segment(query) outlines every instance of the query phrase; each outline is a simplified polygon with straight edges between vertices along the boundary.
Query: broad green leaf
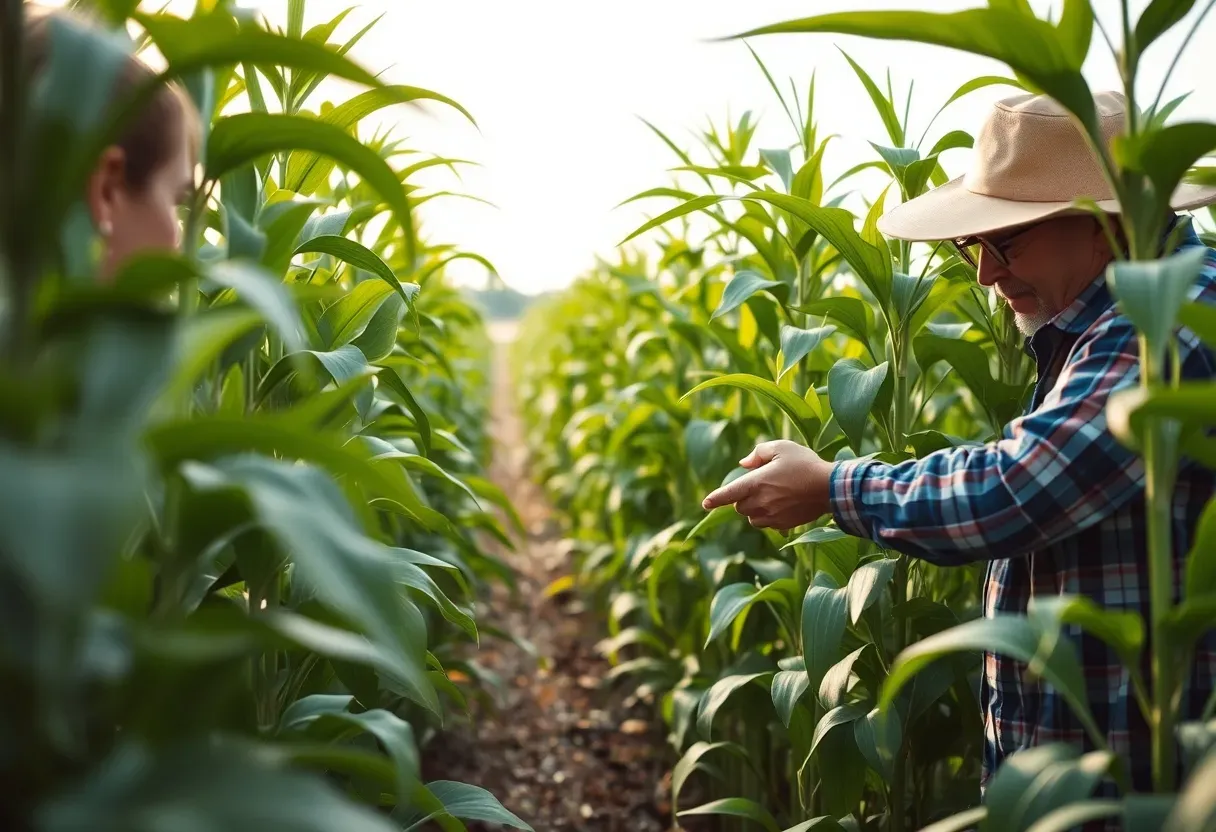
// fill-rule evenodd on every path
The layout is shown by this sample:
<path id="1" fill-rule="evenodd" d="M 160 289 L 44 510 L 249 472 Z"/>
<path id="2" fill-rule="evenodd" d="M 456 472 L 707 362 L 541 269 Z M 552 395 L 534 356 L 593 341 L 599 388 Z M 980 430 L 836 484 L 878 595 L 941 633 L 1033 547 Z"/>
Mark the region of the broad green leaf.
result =
<path id="1" fill-rule="evenodd" d="M 295 701 L 289 705 L 280 717 L 278 725 L 278 731 L 299 729 L 323 714 L 342 713 L 347 711 L 354 698 L 349 694 L 312 694 Z"/>
<path id="2" fill-rule="evenodd" d="M 377 374 L 378 387 L 395 396 L 414 418 L 415 426 L 419 434 L 419 443 L 425 455 L 430 455 L 432 442 L 432 428 L 428 414 L 411 392 L 402 374 L 409 360 L 395 357 L 389 357 L 380 360 L 378 364 L 389 372 Z"/>
<path id="3" fill-rule="evenodd" d="M 177 401 L 189 396 L 198 380 L 233 342 L 250 332 L 262 322 L 262 316 L 255 310 L 227 306 L 203 311 L 188 317 L 178 332 L 177 347 L 173 353 L 178 359 L 170 381 L 163 392 L 161 402 L 168 408 L 170 402 Z"/>
<path id="4" fill-rule="evenodd" d="M 351 291 L 325 310 L 318 325 L 323 337 L 327 338 L 331 349 L 335 349 L 349 343 L 363 333 L 380 308 L 395 291 L 387 282 L 369 280 L 358 283 Z"/>
<path id="5" fill-rule="evenodd" d="M 683 787 L 687 780 L 697 769 L 702 768 L 701 758 L 710 753 L 719 750 L 731 753 L 743 759 L 747 758 L 747 751 L 737 744 L 730 742 L 717 742 L 713 743 L 698 741 L 688 748 L 681 757 L 672 770 L 671 790 L 672 794 L 672 813 L 679 816 L 679 797 Z"/>
<path id="6" fill-rule="evenodd" d="M 1138 794 L 1134 793 L 1123 796 L 1122 800 L 1124 829 L 1143 829 L 1162 830 L 1178 796 L 1172 794 L 1168 795 Z"/>
<path id="7" fill-rule="evenodd" d="M 168 470 L 189 460 L 208 460 L 230 455 L 251 452 L 279 455 L 315 462 L 336 474 L 348 476 L 355 482 L 433 531 L 449 531 L 453 528 L 446 517 L 425 505 L 408 480 L 388 473 L 386 469 L 370 462 L 366 453 L 356 446 L 344 444 L 340 437 L 295 424 L 287 417 L 262 415 L 244 418 L 216 415 L 157 424 L 147 431 L 146 442 L 160 464 Z"/>
<path id="8" fill-rule="evenodd" d="M 817 830 L 817 832 L 844 832 L 844 828 L 836 818 L 827 815 L 814 818 L 800 823 L 792 827 L 787 828 L 782 832 L 812 832 L 812 830 Z"/>
<path id="9" fill-rule="evenodd" d="M 890 784 L 894 775 L 894 761 L 899 752 L 903 742 L 903 730 L 898 709 L 889 709 L 885 711 L 875 708 L 853 722 L 854 738 L 858 748 L 867 763 Z"/>
<path id="10" fill-rule="evenodd" d="M 286 271 L 303 229 L 315 221 L 314 214 L 324 203 L 318 200 L 304 199 L 286 199 L 265 205 L 257 217 L 257 225 L 265 234 L 266 246 L 261 258 L 261 263 L 271 274 L 281 274 Z"/>
<path id="11" fill-rule="evenodd" d="M 817 694 L 819 704 L 826 710 L 830 710 L 841 705 L 847 692 L 850 679 L 855 664 L 867 649 L 873 649 L 873 644 L 867 643 L 856 649 L 829 668 L 822 678 Z"/>
<path id="12" fill-rule="evenodd" d="M 841 331 L 864 344 L 868 341 L 869 334 L 874 325 L 873 314 L 869 306 L 860 299 L 846 296 L 837 296 L 819 299 L 794 309 L 798 311 L 814 317 L 822 317 L 835 323 Z"/>
<path id="13" fill-rule="evenodd" d="M 419 592 L 431 600 L 444 618 L 464 632 L 475 644 L 479 643 L 479 632 L 475 621 L 469 613 L 457 606 L 424 570 L 411 563 L 399 560 L 394 563 L 394 572 L 398 582 Z"/>
<path id="14" fill-rule="evenodd" d="M 168 818 L 187 818 L 194 829 L 235 829 L 247 827 L 252 817 L 264 828 L 294 832 L 327 832 L 337 827 L 347 832 L 390 832 L 399 828 L 382 814 L 354 802 L 320 776 L 305 773 L 287 764 L 289 754 L 243 742 L 208 743 L 200 740 L 155 750 L 130 742 L 120 745 L 83 779 L 45 803 L 40 810 L 41 827 L 49 832 L 69 832 L 85 828 L 98 832 L 125 832 L 140 828 L 165 828 Z"/>
<path id="15" fill-rule="evenodd" d="M 287 288 L 268 272 L 253 263 L 233 261 L 222 261 L 207 267 L 206 277 L 215 283 L 230 289 L 247 304 L 258 311 L 280 336 L 288 350 L 293 351 L 304 348 L 302 326 L 295 303 Z"/>
<path id="16" fill-rule="evenodd" d="M 948 817 L 922 828 L 921 832 L 963 832 L 970 829 L 976 828 L 976 824 L 981 824 L 987 818 L 988 810 L 986 806 L 979 806 Z"/>
<path id="17" fill-rule="evenodd" d="M 1189 248 L 1161 260 L 1133 262 L 1129 261 L 1115 261 L 1107 270 L 1113 293 L 1118 298 L 1120 309 L 1145 337 L 1152 366 L 1158 368 L 1163 366 L 1166 350 L 1178 324 L 1178 313 L 1201 270 L 1207 250 L 1203 247 Z"/>
<path id="18" fill-rule="evenodd" d="M 1186 832 L 1190 830 L 1209 829 L 1216 820 L 1216 755 L 1209 754 L 1190 775 L 1164 825 L 1163 832 Z"/>
<path id="19" fill-rule="evenodd" d="M 779 670 L 773 677 L 770 693 L 775 710 L 785 726 L 789 728 L 794 709 L 809 687 L 809 679 L 804 667 L 793 670 Z"/>
<path id="20" fill-rule="evenodd" d="M 861 361 L 852 358 L 839 360 L 828 373 L 828 394 L 832 412 L 855 452 L 860 453 L 865 426 L 878 398 L 880 389 L 887 375 L 889 365 L 885 361 L 875 367 L 867 369 Z"/>
<path id="21" fill-rule="evenodd" d="M 353 171 L 388 204 L 404 230 L 405 262 L 412 268 L 414 259 L 414 229 L 410 203 L 394 172 L 376 152 L 337 127 L 302 116 L 268 113 L 242 113 L 226 117 L 217 122 L 210 136 L 205 164 L 206 179 L 216 180 L 231 169 L 271 154 L 296 149 L 307 150 L 326 155 Z"/>
<path id="22" fill-rule="evenodd" d="M 822 572 L 816 575 L 805 596 L 801 612 L 802 649 L 810 686 L 817 691 L 826 673 L 840 658 L 841 641 L 847 621 L 847 589 L 839 588 L 832 579 Z"/>
<path id="23" fill-rule="evenodd" d="M 788 286 L 782 282 L 767 279 L 762 275 L 754 271 L 744 270 L 736 273 L 724 290 L 721 301 L 711 316 L 711 320 L 715 319 L 735 310 L 756 293 L 760 291 L 783 289 L 779 292 L 773 291 L 780 298 L 788 293 Z"/>
<path id="24" fill-rule="evenodd" d="M 1083 64 L 1088 53 L 1095 21 L 1092 7 L 1089 0 L 1065 0 L 1057 29 L 1062 44 L 1075 67 Z"/>
<path id="25" fill-rule="evenodd" d="M 1134 37 L 1137 51 L 1142 53 L 1159 37 L 1183 19 L 1195 4 L 1195 0 L 1151 0 L 1135 24 Z"/>
<path id="26" fill-rule="evenodd" d="M 723 197 L 715 195 L 701 195 L 693 198 L 684 203 L 645 223 L 621 241 L 617 246 L 622 246 L 634 238 L 673 219 L 711 207 L 722 201 Z"/>
<path id="27" fill-rule="evenodd" d="M 1047 656 L 1038 655 L 1045 635 L 1042 626 L 1031 619 L 1010 615 L 1000 615 L 993 618 L 976 619 L 924 639 L 907 648 L 896 658 L 883 690 L 880 707 L 889 708 L 899 690 L 922 668 L 944 655 L 962 651 L 991 651 L 1027 663 L 1039 657 L 1042 676 L 1062 695 L 1096 744 L 1104 745 L 1104 739 L 1089 709 L 1084 676 L 1074 647 L 1069 640 L 1057 640 Z"/>
<path id="28" fill-rule="evenodd" d="M 854 216 L 845 209 L 819 206 L 805 199 L 771 192 L 749 194 L 740 198 L 746 201 L 759 201 L 771 203 L 797 217 L 828 241 L 854 269 L 857 276 L 870 290 L 882 305 L 889 299 L 892 268 L 890 256 L 864 240 L 854 229 Z"/>
<path id="29" fill-rule="evenodd" d="M 372 74 L 325 45 L 272 33 L 253 27 L 238 27 L 225 15 L 209 15 L 183 19 L 165 14 L 152 15 L 136 13 L 134 17 L 149 34 L 169 63 L 166 76 L 178 77 L 205 67 L 219 67 L 247 63 L 260 67 L 272 66 L 309 71 L 344 79 L 368 86 L 381 87 L 382 83 Z"/>
<path id="30" fill-rule="evenodd" d="M 743 389 L 761 396 L 781 409 L 799 432 L 808 446 L 813 443 L 818 417 L 806 401 L 793 393 L 782 389 L 772 382 L 749 374 L 737 373 L 713 378 L 699 384 L 681 397 L 682 401 L 697 393 L 714 387 L 729 386 Z"/>
<path id="31" fill-rule="evenodd" d="M 393 351 L 397 343 L 401 323 L 406 311 L 406 306 L 399 296 L 393 295 L 386 299 L 379 307 L 368 322 L 362 333 L 350 343 L 362 352 L 370 362 L 380 361 L 388 357 Z"/>
<path id="32" fill-rule="evenodd" d="M 1120 817 L 1126 811 L 1123 802 L 1116 800 L 1103 800 L 1091 799 L 1071 803 L 1044 815 L 1029 828 L 1029 832 L 1070 832 L 1094 821 Z M 1130 824 L 1122 828 L 1133 829 L 1146 829 L 1159 827 Z M 1129 795 L 1130 799 L 1138 795 Z"/>
<path id="33" fill-rule="evenodd" d="M 932 159 L 947 150 L 961 148 L 971 148 L 974 144 L 974 138 L 969 134 L 961 130 L 954 130 L 943 135 L 934 145 L 927 156 L 925 160 Z"/>
<path id="34" fill-rule="evenodd" d="M 988 356 L 978 343 L 957 338 L 949 338 L 926 332 L 916 336 L 913 340 L 913 348 L 920 370 L 925 371 L 938 361 L 946 361 L 981 403 L 992 415 L 993 421 L 1003 425 L 1015 416 L 1020 408 L 1023 392 L 1021 387 L 1005 383 L 994 378 Z"/>
<path id="35" fill-rule="evenodd" d="M 769 832 L 780 832 L 780 828 L 769 811 L 754 801 L 744 798 L 735 797 L 717 800 L 680 812 L 678 816 L 715 815 L 724 815 L 748 819 L 760 824 Z"/>
<path id="36" fill-rule="evenodd" d="M 448 814 L 463 820 L 472 820 L 504 825 L 511 828 L 531 831 L 532 827 L 504 807 L 491 793 L 476 785 L 452 781 L 435 781 L 427 784 L 427 788 L 443 805 Z"/>
<path id="37" fill-rule="evenodd" d="M 789 151 L 784 149 L 768 149 L 759 151 L 760 157 L 768 167 L 779 176 L 787 191 L 791 190 L 794 174 Z"/>
<path id="38" fill-rule="evenodd" d="M 721 588 L 713 596 L 709 611 L 710 629 L 704 646 L 706 646 L 725 631 L 739 614 L 748 607 L 758 591 L 757 587 L 744 583 L 734 583 Z"/>
<path id="39" fill-rule="evenodd" d="M 306 253 L 320 253 L 330 255 L 344 261 L 357 268 L 370 272 L 383 280 L 396 291 L 403 301 L 408 305 L 412 304 L 419 291 L 419 285 L 412 283 L 403 284 L 389 266 L 375 253 L 361 244 L 343 237 L 334 235 L 323 235 L 313 237 L 299 245 L 294 253 L 298 255 Z"/>
<path id="40" fill-rule="evenodd" d="M 717 713 L 732 695 L 749 684 L 760 681 L 768 681 L 774 674 L 773 670 L 762 672 L 730 675 L 718 680 L 706 691 L 701 700 L 697 721 L 698 733 L 707 740 L 712 738 L 712 725 Z"/>
<path id="41" fill-rule="evenodd" d="M 847 587 L 850 622 L 855 625 L 864 611 L 877 601 L 894 574 L 897 563 L 897 559 L 884 557 L 861 565 L 850 577 Z"/>
<path id="42" fill-rule="evenodd" d="M 839 529 L 834 527 L 823 526 L 811 529 L 801 535 L 781 548 L 788 548 L 796 545 L 803 544 L 824 543 L 847 538 L 849 536 Z"/>
<path id="43" fill-rule="evenodd" d="M 857 747 L 851 725 L 847 723 L 838 726 L 827 732 L 819 742 L 818 755 L 819 766 L 815 769 L 821 780 L 817 790 L 822 797 L 823 809 L 836 817 L 843 817 L 856 809 L 864 793 L 867 777 L 867 767 L 864 759 Z"/>
<path id="44" fill-rule="evenodd" d="M 335 350 L 329 351 L 305 350 L 288 354 L 275 363 L 259 382 L 255 397 L 255 404 L 261 404 L 276 388 L 299 370 L 306 356 L 315 361 L 336 385 L 340 386 L 362 377 L 370 378 L 374 371 L 361 351 L 353 345 L 346 345 Z"/>
<path id="45" fill-rule="evenodd" d="M 805 329 L 784 325 L 780 329 L 780 338 L 782 358 L 782 363 L 778 378 L 779 379 L 800 362 L 803 358 L 814 350 L 827 338 L 836 331 L 836 327 L 831 325 L 809 329 Z"/>
<path id="46" fill-rule="evenodd" d="M 396 588 L 396 570 L 386 547 L 363 535 L 342 491 L 318 469 L 248 455 L 219 461 L 209 469 L 193 465 L 191 478 L 196 486 L 237 484 L 247 492 L 261 526 L 273 535 L 292 560 L 304 585 L 342 615 L 361 624 L 376 645 L 390 650 L 398 662 L 395 668 L 412 699 L 438 715 L 439 702 L 423 671 L 427 627 L 420 613 Z"/>
<path id="47" fill-rule="evenodd" d="M 764 34 L 825 32 L 933 44 L 988 57 L 1005 64 L 1061 103 L 1074 114 L 1092 135 L 1097 135 L 1096 117 L 1091 93 L 1081 73 L 1082 60 L 1076 57 L 1074 48 L 1067 48 L 1054 27 L 1046 22 L 1007 8 L 978 8 L 944 14 L 916 11 L 838 12 L 784 22 L 738 34 L 733 38 L 749 38 Z"/>
<path id="48" fill-rule="evenodd" d="M 1011 830 L 1032 829 L 1037 822 L 1067 806 L 1076 806 L 1077 802 L 1090 796 L 1095 788 L 1108 772 L 1115 758 L 1111 752 L 1097 751 L 1086 754 L 1075 760 L 1062 761 L 1049 765 L 1036 777 L 1009 814 L 1006 828 Z M 995 812 L 999 807 L 990 802 L 989 806 Z"/>
<path id="49" fill-rule="evenodd" d="M 985 827 L 996 832 L 1007 832 L 1024 828 L 1016 822 L 1019 811 L 1025 804 L 1023 800 L 1033 797 L 1032 789 L 1044 774 L 1049 775 L 1057 764 L 1075 762 L 1079 756 L 1079 750 L 1063 743 L 1051 743 L 1024 749 L 1017 754 L 1011 755 L 993 776 L 986 791 L 984 801 L 989 811 Z"/>
<path id="50" fill-rule="evenodd" d="M 429 90 L 417 87 L 398 85 L 390 85 L 367 91 L 339 104 L 321 116 L 319 120 L 347 131 L 369 115 L 389 106 L 421 100 L 432 100 L 441 102 L 457 110 L 475 125 L 472 115 L 456 101 Z M 333 168 L 333 163 L 320 154 L 295 151 L 290 154 L 284 184 L 290 190 L 308 193 L 313 192 L 325 182 Z"/>
<path id="51" fill-rule="evenodd" d="M 1183 304 L 1178 311 L 1178 323 L 1189 329 L 1209 346 L 1216 347 L 1216 307 L 1206 303 L 1194 301 Z"/>
<path id="52" fill-rule="evenodd" d="M 1185 598 L 1195 599 L 1208 594 L 1216 594 L 1216 500 L 1212 500 L 1206 505 L 1196 529 L 1191 549 L 1186 561 L 1185 585 Z"/>
<path id="53" fill-rule="evenodd" d="M 816 726 L 810 750 L 812 755 L 818 749 L 820 744 L 830 731 L 840 726 L 849 724 L 865 715 L 865 709 L 858 705 L 846 704 L 835 707 L 824 714 L 819 720 Z"/>
<path id="54" fill-rule="evenodd" d="M 1064 626 L 1075 625 L 1103 641 L 1115 650 L 1126 667 L 1137 669 L 1145 638 L 1144 623 L 1136 612 L 1104 609 L 1085 596 L 1054 596 L 1034 599 L 1028 606 L 1028 615 L 1041 627 L 1043 633 L 1038 655 L 1046 656 L 1051 654 Z"/>
<path id="55" fill-rule="evenodd" d="M 377 739 L 393 762 L 397 775 L 397 795 L 408 795 L 413 791 L 420 778 L 420 760 L 412 726 L 397 715 L 382 709 L 373 709 L 358 713 L 351 713 L 344 710 L 316 714 L 310 719 L 296 720 L 296 728 L 310 727 L 309 732 L 333 733 L 335 729 L 344 733 L 353 728 L 371 735 Z"/>

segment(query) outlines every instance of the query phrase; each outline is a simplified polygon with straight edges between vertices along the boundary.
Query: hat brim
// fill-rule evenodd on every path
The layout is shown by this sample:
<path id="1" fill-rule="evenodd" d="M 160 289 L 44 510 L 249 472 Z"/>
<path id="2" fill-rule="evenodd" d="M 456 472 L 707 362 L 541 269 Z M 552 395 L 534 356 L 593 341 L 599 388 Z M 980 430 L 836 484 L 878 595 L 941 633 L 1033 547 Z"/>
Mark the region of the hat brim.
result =
<path id="1" fill-rule="evenodd" d="M 939 241 L 988 234 L 1058 216 L 1088 213 L 1071 202 L 1027 202 L 1006 200 L 968 191 L 961 176 L 885 213 L 877 222 L 878 230 L 886 237 L 911 241 Z M 1216 202 L 1216 187 L 1183 183 L 1175 190 L 1171 203 L 1172 210 L 1189 210 Z M 1118 200 L 1103 200 L 1096 203 L 1101 210 L 1111 213 L 1120 212 Z"/>

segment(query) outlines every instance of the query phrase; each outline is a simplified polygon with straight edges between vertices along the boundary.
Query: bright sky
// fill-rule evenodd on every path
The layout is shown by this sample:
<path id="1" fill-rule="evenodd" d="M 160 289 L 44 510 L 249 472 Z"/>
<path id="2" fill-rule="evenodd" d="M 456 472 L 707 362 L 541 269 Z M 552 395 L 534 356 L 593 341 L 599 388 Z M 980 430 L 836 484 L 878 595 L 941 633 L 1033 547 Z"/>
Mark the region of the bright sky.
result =
<path id="1" fill-rule="evenodd" d="M 595 254 L 610 255 L 620 240 L 649 217 L 675 205 L 671 201 L 649 200 L 614 209 L 618 202 L 644 189 L 670 184 L 668 169 L 680 163 L 638 118 L 646 118 L 690 149 L 708 117 L 720 125 L 750 109 L 761 118 L 753 149 L 791 145 L 796 137 L 770 88 L 742 42 L 707 42 L 762 25 L 824 12 L 873 8 L 948 11 L 983 5 L 982 0 L 691 0 L 616 0 L 611 3 L 571 3 L 564 0 L 363 0 L 338 31 L 349 35 L 383 12 L 384 18 L 353 51 L 357 61 L 389 82 L 428 87 L 460 101 L 477 119 L 480 132 L 453 111 L 440 107 L 386 111 L 419 150 L 478 161 L 482 167 L 464 169 L 462 182 L 434 180 L 427 183 L 468 192 L 495 203 L 497 209 L 462 199 L 435 200 L 423 207 L 423 221 L 434 241 L 451 242 L 489 257 L 509 285 L 529 293 L 562 287 L 593 265 Z M 962 82 L 980 74 L 1008 74 L 997 63 L 936 47 L 823 35 L 780 35 L 754 39 L 752 44 L 783 87 L 791 76 L 803 91 L 813 71 L 818 73 L 816 110 L 822 132 L 841 134 L 824 159 L 829 179 L 873 154 L 866 140 L 886 143 L 884 130 L 861 86 L 836 46 L 844 48 L 878 80 L 890 69 L 900 97 L 915 79 L 911 135 L 919 136 L 929 117 Z M 1174 71 L 1167 95 L 1194 92 L 1174 118 L 1216 120 L 1216 17 L 1206 20 Z M 953 128 L 975 131 L 993 100 L 1017 91 L 993 86 L 953 104 L 935 125 L 929 141 Z M 1152 99 L 1187 27 L 1181 27 L 1153 46 L 1143 60 L 1141 95 Z M 1086 72 L 1094 90 L 1116 87 L 1115 65 L 1096 33 Z M 308 0 L 306 27 L 330 18 L 351 4 L 346 0 Z M 285 21 L 287 0 L 238 0 L 239 5 L 259 8 L 276 24 Z M 1118 33 L 1118 1 L 1095 0 L 1109 31 Z M 970 151 L 954 150 L 943 158 L 951 175 L 965 171 Z M 467 260 L 457 278 L 480 281 L 479 267 Z M 188 15 L 194 0 L 171 0 L 171 10 Z M 1052 3 L 1031 0 L 1041 14 Z M 1148 0 L 1133 0 L 1137 15 Z"/>

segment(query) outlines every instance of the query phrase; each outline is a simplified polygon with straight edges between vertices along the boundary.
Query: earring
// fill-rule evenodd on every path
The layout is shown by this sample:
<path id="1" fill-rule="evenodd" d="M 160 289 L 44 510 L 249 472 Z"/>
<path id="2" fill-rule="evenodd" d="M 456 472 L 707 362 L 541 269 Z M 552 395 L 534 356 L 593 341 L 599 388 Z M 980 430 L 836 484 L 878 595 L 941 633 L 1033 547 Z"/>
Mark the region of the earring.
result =
<path id="1" fill-rule="evenodd" d="M 108 220 L 101 220 L 98 224 L 98 230 L 101 237 L 108 239 L 111 235 L 113 230 L 112 223 Z"/>

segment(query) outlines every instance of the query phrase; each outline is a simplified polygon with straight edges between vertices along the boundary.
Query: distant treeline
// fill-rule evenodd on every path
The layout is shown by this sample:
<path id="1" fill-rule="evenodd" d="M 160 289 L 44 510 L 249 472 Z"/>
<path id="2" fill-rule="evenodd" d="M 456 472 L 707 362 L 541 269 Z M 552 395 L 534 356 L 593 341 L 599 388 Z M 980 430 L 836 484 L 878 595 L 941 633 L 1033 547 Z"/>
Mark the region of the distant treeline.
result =
<path id="1" fill-rule="evenodd" d="M 482 310 L 488 320 L 508 320 L 518 318 L 534 302 L 544 297 L 548 293 L 537 295 L 528 295 L 505 286 L 500 288 L 486 289 L 465 289 L 467 297 Z"/>

